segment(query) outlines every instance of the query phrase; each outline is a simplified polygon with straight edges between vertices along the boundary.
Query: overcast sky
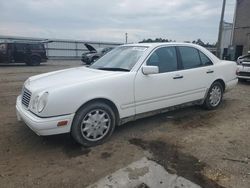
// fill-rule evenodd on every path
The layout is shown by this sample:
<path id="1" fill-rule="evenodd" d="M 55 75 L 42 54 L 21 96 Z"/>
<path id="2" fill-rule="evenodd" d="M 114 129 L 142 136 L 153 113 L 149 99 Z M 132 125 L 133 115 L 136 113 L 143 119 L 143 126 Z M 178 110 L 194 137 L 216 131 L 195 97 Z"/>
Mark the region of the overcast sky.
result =
<path id="1" fill-rule="evenodd" d="M 0 0 L 0 35 L 10 35 L 32 37 L 50 38 L 103 41 L 124 42 L 125 32 L 128 32 L 129 42 L 137 42 L 145 38 L 154 38 L 158 37 L 170 39 L 178 41 L 191 41 L 200 38 L 206 42 L 214 43 L 217 39 L 221 8 L 222 6 L 222 0 Z M 234 11 L 234 4 L 235 0 L 227 0 L 227 4 L 225 18 L 226 21 L 232 22 Z"/>

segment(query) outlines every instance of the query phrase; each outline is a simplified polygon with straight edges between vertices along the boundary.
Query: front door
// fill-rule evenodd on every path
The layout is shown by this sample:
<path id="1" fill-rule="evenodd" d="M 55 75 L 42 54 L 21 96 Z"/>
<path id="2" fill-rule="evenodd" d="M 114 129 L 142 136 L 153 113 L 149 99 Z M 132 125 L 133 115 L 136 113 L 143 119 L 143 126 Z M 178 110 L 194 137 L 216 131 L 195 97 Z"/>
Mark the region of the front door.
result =
<path id="1" fill-rule="evenodd" d="M 175 47 L 160 47 L 153 52 L 150 56 L 145 63 L 146 65 L 157 66 L 159 67 L 159 73 L 150 75 L 144 75 L 140 69 L 138 72 L 135 81 L 135 96 L 136 114 L 138 114 L 155 110 L 175 105 L 182 102 L 176 95 L 181 96 L 183 91 L 182 87 L 183 79 L 181 75 L 181 70 L 179 70 L 178 62 L 177 57 L 177 52 Z"/>

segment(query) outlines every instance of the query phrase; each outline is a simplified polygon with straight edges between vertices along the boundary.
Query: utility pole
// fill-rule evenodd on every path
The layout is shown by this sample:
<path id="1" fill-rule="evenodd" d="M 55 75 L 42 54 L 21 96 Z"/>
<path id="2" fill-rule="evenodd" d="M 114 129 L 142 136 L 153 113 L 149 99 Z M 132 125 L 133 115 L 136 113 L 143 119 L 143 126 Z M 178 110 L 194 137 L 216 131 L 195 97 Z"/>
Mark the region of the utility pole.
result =
<path id="1" fill-rule="evenodd" d="M 128 33 L 126 31 L 125 36 L 125 42 L 127 45 L 128 39 Z"/>
<path id="2" fill-rule="evenodd" d="M 232 46 L 234 41 L 234 37 L 235 27 L 236 17 L 238 4 L 238 0 L 236 0 L 235 5 L 234 14 L 233 23 L 233 27 L 231 35 L 230 44 L 230 46 Z"/>
<path id="3" fill-rule="evenodd" d="M 221 53 L 221 49 L 220 49 L 222 40 L 223 24 L 224 20 L 224 16 L 225 10 L 226 0 L 223 0 L 223 2 L 221 16 L 219 30 L 218 38 L 217 47 L 217 57 L 219 57 L 220 59 Z"/>

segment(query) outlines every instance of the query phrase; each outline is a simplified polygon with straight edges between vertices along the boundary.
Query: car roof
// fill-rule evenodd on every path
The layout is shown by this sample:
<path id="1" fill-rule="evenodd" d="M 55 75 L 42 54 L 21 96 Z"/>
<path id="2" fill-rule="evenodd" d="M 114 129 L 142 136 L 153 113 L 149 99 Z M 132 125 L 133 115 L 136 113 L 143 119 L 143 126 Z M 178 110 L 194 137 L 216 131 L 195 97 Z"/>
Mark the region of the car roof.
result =
<path id="1" fill-rule="evenodd" d="M 183 46 L 181 45 L 186 46 L 199 47 L 201 46 L 196 44 L 184 42 L 154 42 L 152 43 L 137 43 L 125 44 L 122 46 L 138 46 L 151 47 L 166 46 L 166 45 L 169 46 Z"/>
<path id="2" fill-rule="evenodd" d="M 187 43 L 173 42 L 166 42 L 162 43 L 158 42 L 160 43 L 136 43 L 126 44 L 122 46 L 136 46 L 141 47 L 139 46 L 144 47 L 142 46 L 147 47 L 151 47 L 166 46 L 166 45 L 173 46 L 182 46 L 180 45 L 186 46 L 190 46 L 195 47 L 199 46 L 199 45 L 191 43 Z"/>
<path id="3" fill-rule="evenodd" d="M 41 42 L 31 42 L 17 41 L 9 41 L 7 42 L 0 42 L 0 44 L 44 44 Z"/>

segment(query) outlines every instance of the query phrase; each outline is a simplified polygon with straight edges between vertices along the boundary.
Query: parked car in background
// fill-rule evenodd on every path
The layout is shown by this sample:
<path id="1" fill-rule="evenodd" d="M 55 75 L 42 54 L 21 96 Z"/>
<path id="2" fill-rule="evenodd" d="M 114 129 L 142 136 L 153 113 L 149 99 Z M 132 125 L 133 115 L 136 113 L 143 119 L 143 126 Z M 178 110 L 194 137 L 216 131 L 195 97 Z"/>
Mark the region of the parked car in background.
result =
<path id="1" fill-rule="evenodd" d="M 104 55 L 113 49 L 115 48 L 113 47 L 108 47 L 98 50 L 97 50 L 92 46 L 88 44 L 84 44 L 89 51 L 90 52 L 83 53 L 82 56 L 81 61 L 88 65 L 90 65 L 91 64 Z"/>
<path id="2" fill-rule="evenodd" d="M 8 42 L 4 43 L 0 43 L 0 64 L 2 63 L 6 64 L 17 63 L 25 63 L 30 66 L 36 66 L 40 65 L 41 62 L 46 62 L 47 60 L 46 51 L 43 43 L 37 42 Z"/>
<path id="3" fill-rule="evenodd" d="M 237 60 L 238 68 L 238 76 L 239 80 L 243 81 L 246 80 L 250 80 L 250 50 L 247 55 L 240 56 Z"/>
<path id="4" fill-rule="evenodd" d="M 24 84 L 21 95 L 17 99 L 16 106 L 18 119 L 23 121 L 35 132 L 39 135 L 51 135 L 71 132 L 72 137 L 79 143 L 85 146 L 93 146 L 104 142 L 113 132 L 116 126 L 129 121 L 174 109 L 181 106 L 193 104 L 199 104 L 210 110 L 218 107 L 222 101 L 223 93 L 231 89 L 236 85 L 238 81 L 236 73 L 237 67 L 235 62 L 220 60 L 206 49 L 197 45 L 185 43 L 145 43 L 141 44 L 134 44 L 124 45 L 116 48 L 101 58 L 89 67 L 82 67 L 74 68 L 52 72 L 30 77 Z"/>

